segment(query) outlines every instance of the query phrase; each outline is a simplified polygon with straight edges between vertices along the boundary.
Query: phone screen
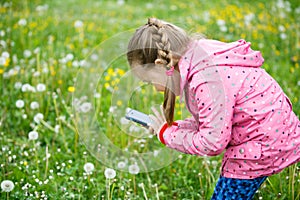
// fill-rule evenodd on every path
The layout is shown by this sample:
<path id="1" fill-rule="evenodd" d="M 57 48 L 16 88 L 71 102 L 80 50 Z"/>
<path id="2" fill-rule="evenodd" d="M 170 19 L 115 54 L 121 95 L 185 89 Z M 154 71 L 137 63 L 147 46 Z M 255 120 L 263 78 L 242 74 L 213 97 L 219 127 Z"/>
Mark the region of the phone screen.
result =
<path id="1" fill-rule="evenodd" d="M 146 127 L 148 127 L 148 124 L 152 122 L 151 118 L 146 114 L 136 110 L 132 109 L 130 109 L 126 114 L 126 119 L 128 119 L 142 125 Z"/>

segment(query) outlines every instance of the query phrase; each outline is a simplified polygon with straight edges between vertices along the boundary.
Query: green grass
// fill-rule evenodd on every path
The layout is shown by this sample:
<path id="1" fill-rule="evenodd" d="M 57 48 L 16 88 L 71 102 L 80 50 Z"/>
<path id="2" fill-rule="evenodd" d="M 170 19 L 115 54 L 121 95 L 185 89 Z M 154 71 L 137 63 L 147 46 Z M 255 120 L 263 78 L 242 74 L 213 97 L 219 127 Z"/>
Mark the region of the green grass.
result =
<path id="1" fill-rule="evenodd" d="M 169 21 L 191 32 L 203 33 L 209 38 L 225 41 L 233 41 L 242 38 L 252 42 L 252 49 L 260 49 L 265 59 L 264 68 L 277 80 L 291 100 L 295 113 L 300 114 L 299 66 L 300 62 L 300 31 L 299 26 L 300 6 L 297 0 L 284 3 L 282 9 L 278 1 L 195 1 L 171 1 L 153 1 L 149 3 L 134 0 L 125 2 L 121 5 L 114 1 L 36 0 L 32 1 L 23 1 L 13 0 L 0 2 L 0 57 L 3 52 L 8 52 L 9 56 L 0 67 L 0 90 L 1 94 L 0 109 L 0 180 L 12 180 L 16 186 L 10 193 L 0 192 L 0 199 L 76 199 L 209 199 L 212 193 L 218 177 L 222 156 L 205 158 L 181 154 L 177 160 L 159 170 L 134 175 L 118 169 L 115 179 L 105 179 L 104 172 L 107 166 L 100 162 L 106 152 L 95 153 L 91 145 L 84 145 L 93 137 L 103 140 L 101 136 L 78 132 L 78 123 L 74 123 L 77 117 L 72 111 L 72 101 L 85 95 L 91 95 L 86 87 L 76 85 L 76 81 L 82 72 L 90 72 L 101 75 L 95 87 L 99 97 L 94 99 L 96 114 L 93 119 L 99 123 L 103 134 L 117 147 L 141 153 L 163 147 L 155 138 L 137 138 L 141 131 L 128 135 L 121 131 L 119 119 L 115 112 L 108 112 L 114 105 L 123 109 L 129 105 L 148 112 L 144 105 L 159 104 L 162 100 L 162 93 L 155 94 L 152 87 L 141 84 L 141 90 L 135 91 L 128 102 L 119 101 L 110 90 L 120 91 L 119 96 L 131 89 L 131 78 L 126 84 L 119 84 L 128 68 L 123 54 L 113 60 L 107 59 L 119 50 L 118 46 L 112 46 L 111 52 L 103 52 L 94 62 L 92 55 L 99 55 L 104 42 L 116 34 L 135 29 L 146 22 L 147 18 L 152 16 Z M 288 168 L 279 174 L 269 177 L 256 195 L 254 199 L 300 199 L 300 171 L 299 164 Z M 18 82 L 23 85 L 27 83 L 35 87 L 40 83 L 45 84 L 47 90 L 39 92 L 24 92 L 15 86 Z M 84 165 L 88 162 L 94 163 L 95 168 L 91 175 L 84 172 Z M 36 141 L 28 140 L 28 133 L 34 129 L 40 134 Z M 227 31 L 222 32 L 217 24 L 217 20 L 225 20 Z M 37 113 L 42 113 L 44 117 L 40 123 L 33 121 Z M 23 100 L 25 104 L 21 109 L 16 107 L 16 100 Z M 32 110 L 29 105 L 34 101 L 39 103 L 39 108 Z M 82 28 L 75 28 L 74 23 L 78 20 L 84 23 Z M 184 111 L 176 113 L 177 118 L 189 115 Z M 86 59 L 87 67 L 78 67 L 76 63 L 81 63 Z M 246 14 L 252 19 L 248 24 L 244 22 Z M 109 160 L 109 164 L 114 165 L 123 159 L 118 160 Z M 180 111 L 182 107 L 178 104 L 175 110 Z M 108 44 L 119 45 L 117 40 Z M 26 56 L 27 49 L 31 52 L 31 56 Z M 164 160 L 157 159 L 158 166 Z M 113 151 L 107 153 L 119 153 Z"/>

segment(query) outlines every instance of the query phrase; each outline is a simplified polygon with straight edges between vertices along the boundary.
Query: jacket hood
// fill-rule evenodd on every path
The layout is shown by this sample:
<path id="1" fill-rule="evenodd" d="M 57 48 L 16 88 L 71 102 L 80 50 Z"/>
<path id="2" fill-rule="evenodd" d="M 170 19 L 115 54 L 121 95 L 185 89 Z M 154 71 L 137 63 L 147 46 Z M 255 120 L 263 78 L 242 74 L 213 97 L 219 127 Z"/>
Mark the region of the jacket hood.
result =
<path id="1" fill-rule="evenodd" d="M 191 42 L 186 52 L 181 58 L 178 65 L 180 70 L 181 78 L 180 86 L 181 88 L 181 94 L 188 80 L 197 72 L 206 68 L 211 67 L 223 66 L 238 67 L 247 67 L 258 68 L 263 64 L 264 60 L 260 52 L 261 51 L 255 51 L 251 49 L 251 43 L 246 41 L 242 39 L 234 42 L 228 43 L 221 42 L 216 40 L 203 39 Z"/>

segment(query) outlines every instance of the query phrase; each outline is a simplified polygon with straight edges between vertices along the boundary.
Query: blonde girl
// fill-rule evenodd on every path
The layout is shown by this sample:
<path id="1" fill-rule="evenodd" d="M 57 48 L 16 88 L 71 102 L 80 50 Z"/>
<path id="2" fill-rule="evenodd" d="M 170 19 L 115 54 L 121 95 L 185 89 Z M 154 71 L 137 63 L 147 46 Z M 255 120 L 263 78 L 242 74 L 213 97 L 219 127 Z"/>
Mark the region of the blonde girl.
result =
<path id="1" fill-rule="evenodd" d="M 170 23 L 154 18 L 149 18 L 146 24 L 137 29 L 129 43 L 127 56 L 128 61 L 136 76 L 144 81 L 152 83 L 158 91 L 164 91 L 164 101 L 160 112 L 153 108 L 154 115 L 150 115 L 154 122 L 149 125 L 151 131 L 156 134 L 159 140 L 168 147 L 184 153 L 202 156 L 214 156 L 225 152 L 222 161 L 221 174 L 211 199 L 252 199 L 254 194 L 267 177 L 280 172 L 285 168 L 300 161 L 300 123 L 292 108 L 292 104 L 276 81 L 261 67 L 264 61 L 260 52 L 251 49 L 251 43 L 242 39 L 237 41 L 226 43 L 215 40 L 205 39 L 195 39 L 191 37 L 182 29 Z M 175 97 L 179 95 L 185 98 L 186 107 L 193 117 L 183 120 L 174 120 L 174 113 Z"/>

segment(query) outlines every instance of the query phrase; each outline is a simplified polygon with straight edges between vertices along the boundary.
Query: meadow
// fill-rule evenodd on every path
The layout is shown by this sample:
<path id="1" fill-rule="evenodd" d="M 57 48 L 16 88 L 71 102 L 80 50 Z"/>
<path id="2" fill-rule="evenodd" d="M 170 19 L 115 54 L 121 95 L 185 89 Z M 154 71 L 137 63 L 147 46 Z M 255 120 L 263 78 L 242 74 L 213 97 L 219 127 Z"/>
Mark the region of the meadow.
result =
<path id="1" fill-rule="evenodd" d="M 262 67 L 276 79 L 292 102 L 294 112 L 300 116 L 300 4 L 297 0 L 247 1 L 177 1 L 156 0 L 152 1 L 124 0 L 111 1 L 75 0 L 15 0 L 7 1 L 0 1 L 0 174 L 1 189 L 0 199 L 159 199 L 209 199 L 213 192 L 219 173 L 222 155 L 214 157 L 200 157 L 182 154 L 168 150 L 144 129 L 125 120 L 123 115 L 128 106 L 148 112 L 150 105 L 159 105 L 162 101 L 163 95 L 155 92 L 152 86 L 140 82 L 131 76 L 124 52 L 129 35 L 138 27 L 146 23 L 148 17 L 157 17 L 173 23 L 192 33 L 200 33 L 209 38 L 225 41 L 234 41 L 242 38 L 252 42 L 252 49 L 259 49 L 266 61 Z M 300 164 L 298 163 L 273 176 L 269 177 L 256 194 L 254 199 L 300 200 Z M 176 119 L 183 118 L 189 115 L 186 111 L 183 103 L 178 101 L 176 105 Z"/>

